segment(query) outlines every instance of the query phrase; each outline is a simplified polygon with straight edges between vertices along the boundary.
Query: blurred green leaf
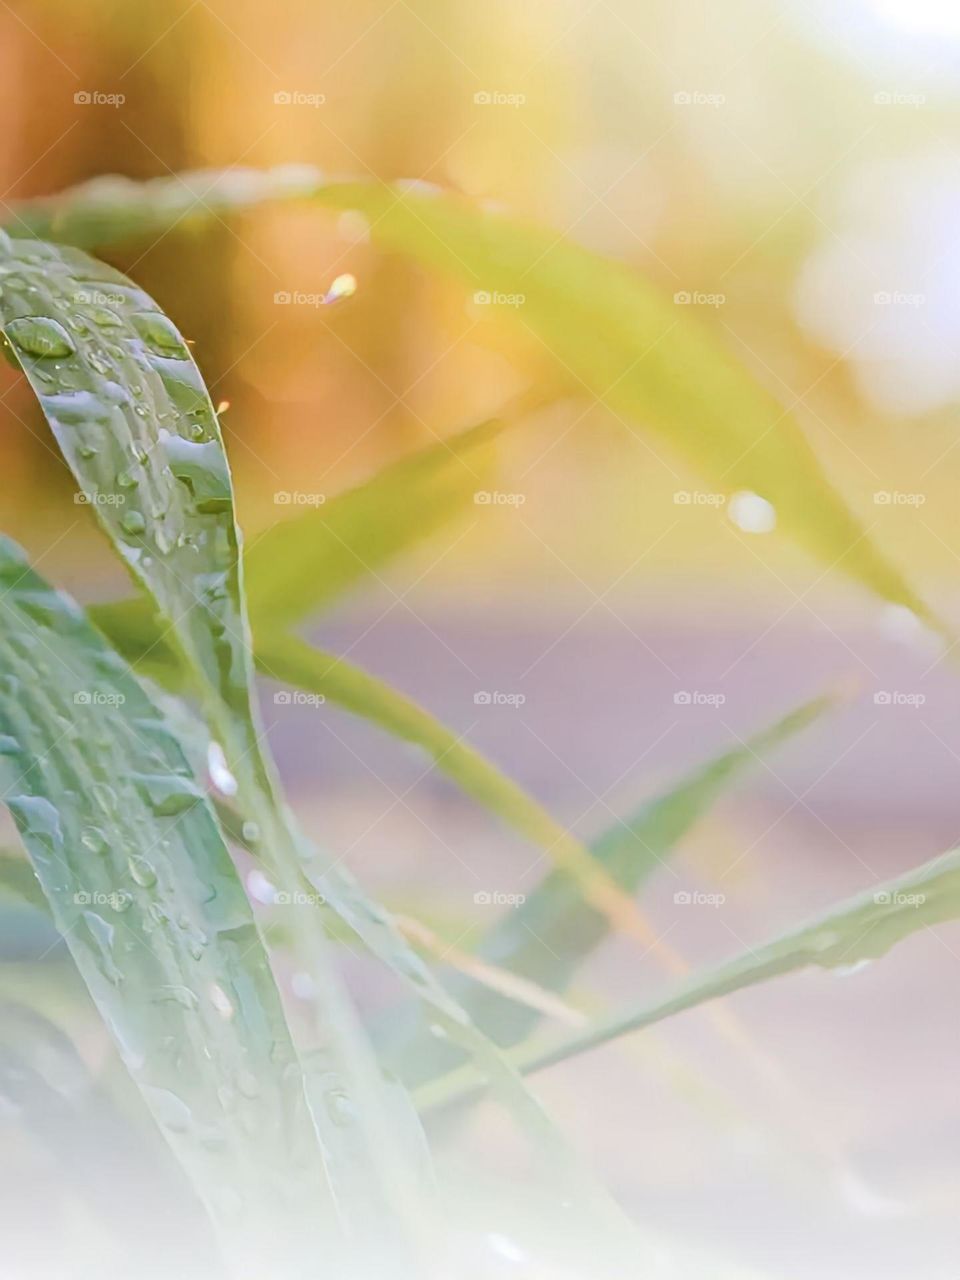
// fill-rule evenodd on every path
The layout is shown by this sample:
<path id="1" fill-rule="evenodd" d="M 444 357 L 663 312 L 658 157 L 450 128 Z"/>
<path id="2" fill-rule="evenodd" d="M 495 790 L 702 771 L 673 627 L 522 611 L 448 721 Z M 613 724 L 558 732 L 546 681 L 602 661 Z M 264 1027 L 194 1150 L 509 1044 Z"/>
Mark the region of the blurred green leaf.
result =
<path id="1" fill-rule="evenodd" d="M 778 524 L 830 567 L 837 567 L 885 599 L 907 607 L 934 626 L 943 629 L 896 568 L 879 551 L 826 478 L 797 423 L 687 307 L 677 307 L 639 273 L 589 251 L 550 230 L 526 225 L 457 197 L 396 184 L 357 182 L 324 184 L 315 195 L 325 207 L 359 211 L 368 219 L 373 242 L 409 255 L 460 280 L 476 296 L 520 299 L 517 305 L 486 306 L 483 311 L 527 334 L 536 350 L 546 350 L 574 386 L 661 436 L 722 492 L 747 491 L 759 494 L 776 508 Z"/>
<path id="2" fill-rule="evenodd" d="M 536 351 L 545 349 L 570 384 L 659 435 L 723 492 L 750 491 L 774 505 L 779 525 L 827 565 L 838 568 L 886 600 L 906 606 L 940 632 L 945 630 L 897 569 L 877 547 L 826 478 L 795 420 L 703 324 L 675 305 L 639 273 L 585 249 L 553 231 L 517 222 L 494 210 L 416 183 L 325 182 L 301 169 L 288 194 L 301 199 L 308 195 L 328 208 L 357 211 L 367 218 L 373 240 L 457 278 L 482 301 L 497 296 L 521 300 L 518 305 L 488 306 L 484 311 L 528 334 Z M 100 187 L 81 186 L 44 201 L 21 203 L 6 228 L 13 234 L 46 234 L 80 242 L 112 244 L 143 232 L 171 226 L 187 214 L 209 216 L 195 188 L 214 177 L 195 174 L 133 186 L 124 180 L 100 180 Z M 234 209 L 258 203 L 267 191 L 280 195 L 270 174 L 243 174 L 226 204 Z"/>
<path id="3" fill-rule="evenodd" d="M 733 959 L 678 986 L 666 997 L 646 1002 L 545 1048 L 535 1044 L 523 1044 L 508 1056 L 524 1072 L 535 1072 L 733 992 L 812 966 L 831 970 L 850 969 L 884 956 L 893 946 L 920 930 L 960 918 L 960 850 L 953 850 L 895 879 L 881 882 L 871 889 L 821 913 L 813 922 L 752 948 Z M 424 1088 L 418 1096 L 425 1107 L 443 1106 L 477 1094 L 476 1075 L 465 1067 Z"/>
<path id="4" fill-rule="evenodd" d="M 504 419 L 493 419 L 417 452 L 385 468 L 366 483 L 332 498 L 329 502 L 271 528 L 248 546 L 244 559 L 250 616 L 257 636 L 289 627 L 316 611 L 328 608 L 358 582 L 376 573 L 387 562 L 432 534 L 471 504 L 474 493 L 489 481 L 490 463 L 486 449 L 504 428 Z"/>
<path id="5" fill-rule="evenodd" d="M 687 834 L 743 773 L 836 706 L 836 699 L 826 695 L 803 704 L 749 740 L 718 755 L 679 781 L 673 788 L 645 803 L 633 817 L 617 822 L 592 843 L 589 848 L 623 888 L 634 894 L 653 872 L 664 865 Z M 564 991 L 589 954 L 600 945 L 610 932 L 605 918 L 584 901 L 576 883 L 564 872 L 556 869 L 522 903 L 505 911 L 477 948 L 477 956 L 551 991 Z M 447 984 L 475 1020 L 499 1045 L 511 1045 L 528 1035 L 539 1020 L 535 1012 L 455 975 Z M 457 1059 L 441 1046 L 428 1055 L 406 1042 L 403 1050 L 404 1078 L 421 1081 L 435 1075 L 438 1065 L 448 1066 Z"/>
<path id="6" fill-rule="evenodd" d="M 562 869 L 578 895 L 585 895 L 601 916 L 635 932 L 634 926 L 624 924 L 622 907 L 612 901 L 606 885 L 616 883 L 605 869 L 599 883 L 595 863 L 585 847 L 518 786 L 458 737 L 411 700 L 364 671 L 295 638 L 274 637 L 265 642 L 258 655 L 258 668 L 273 678 L 320 695 L 383 728 L 394 736 L 425 750 L 434 761 L 438 770 L 452 779 L 467 794 L 545 851 L 554 863 Z"/>

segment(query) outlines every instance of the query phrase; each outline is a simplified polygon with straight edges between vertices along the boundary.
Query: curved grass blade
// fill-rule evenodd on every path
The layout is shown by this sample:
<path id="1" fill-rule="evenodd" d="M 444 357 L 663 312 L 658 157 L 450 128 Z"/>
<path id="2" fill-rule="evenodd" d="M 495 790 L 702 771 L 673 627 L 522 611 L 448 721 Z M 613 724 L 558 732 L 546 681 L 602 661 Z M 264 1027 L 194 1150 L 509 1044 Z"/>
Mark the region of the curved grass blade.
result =
<path id="1" fill-rule="evenodd" d="M 336 1116 L 336 1103 L 314 1111 L 325 1138 L 325 1155 L 344 1176 L 343 1212 L 366 1215 L 375 1185 L 399 1203 L 406 1197 L 401 1158 L 390 1142 L 389 1108 L 373 1056 L 332 965 L 304 894 L 294 839 L 276 792 L 271 766 L 260 747 L 261 732 L 252 704 L 252 667 L 229 471 L 212 403 L 183 338 L 150 298 L 123 276 L 75 249 L 8 238 L 0 247 L 0 323 L 38 398 L 64 455 L 105 530 L 164 618 L 167 639 L 178 651 L 254 811 L 247 816 L 258 825 L 283 887 L 288 889 L 298 949 L 313 976 L 327 1023 L 338 1032 L 326 1078 L 347 1077 L 358 1096 L 358 1125 L 345 1127 Z M 362 1158 L 368 1170 L 362 1178 L 350 1173 Z M 359 1200 L 354 1192 L 365 1182 L 369 1189 Z"/>
<path id="2" fill-rule="evenodd" d="M 65 456 L 105 528 L 154 602 L 194 681 L 208 720 L 236 780 L 237 804 L 245 820 L 259 828 L 260 846 L 283 890 L 298 904 L 306 891 L 319 893 L 365 944 L 434 1010 L 436 1026 L 469 1054 L 545 1156 L 552 1175 L 615 1238 L 623 1228 L 622 1216 L 576 1160 L 517 1075 L 443 989 L 386 912 L 366 897 L 353 880 L 306 842 L 280 795 L 253 702 L 252 669 L 229 473 L 210 399 L 181 336 L 148 297 L 118 273 L 76 250 L 26 240 L 8 241 L 0 246 L 0 322 L 36 392 Z M 315 981 L 334 1060 L 325 1082 L 325 1097 L 352 1100 L 356 1126 L 345 1145 L 341 1107 L 313 1107 L 317 1123 L 336 1156 L 325 1149 L 328 1167 L 338 1174 L 341 1153 L 349 1164 L 348 1195 L 360 1185 L 353 1174 L 358 1153 L 370 1160 L 370 1177 L 421 1239 L 420 1205 L 404 1178 L 406 1142 L 391 1118 L 393 1109 L 368 1042 L 332 966 L 315 914 L 307 904 L 291 913 L 298 948 Z M 135 507 L 120 514 L 102 495 L 112 495 L 122 511 L 130 487 L 139 494 Z M 112 290 L 109 323 L 99 311 L 103 290 Z M 127 471 L 136 464 L 135 485 L 127 486 Z"/>
<path id="3" fill-rule="evenodd" d="M 679 844 L 741 774 L 755 766 L 764 755 L 800 733 L 836 706 L 836 700 L 828 695 L 805 703 L 745 743 L 726 750 L 679 781 L 673 788 L 644 804 L 635 815 L 608 828 L 589 847 L 624 889 L 634 894 L 653 872 L 664 865 Z M 609 932 L 606 920 L 583 900 L 574 881 L 563 871 L 554 871 L 516 908 L 505 913 L 479 945 L 478 956 L 550 990 L 563 992 L 586 957 L 601 944 Z M 471 994 L 456 982 L 453 988 L 477 1023 L 500 1044 L 511 1045 L 524 1038 L 536 1023 L 528 1011 L 497 1001 L 494 995 L 480 991 Z"/>
<path id="4" fill-rule="evenodd" d="M 258 667 L 273 678 L 323 696 L 406 741 L 424 749 L 433 758 L 438 769 L 455 781 L 463 791 L 540 847 L 561 867 L 596 909 L 616 927 L 650 944 L 656 937 L 632 903 L 582 845 L 519 787 L 418 705 L 364 671 L 294 638 L 269 637 L 262 643 L 258 656 Z"/>
<path id="5" fill-rule="evenodd" d="M 318 181 L 311 196 L 328 208 L 359 211 L 367 218 L 373 240 L 454 276 L 475 292 L 523 296 L 523 307 L 496 309 L 523 327 L 552 355 L 560 372 L 603 403 L 654 430 L 724 492 L 747 490 L 760 494 L 775 506 L 779 523 L 812 553 L 885 599 L 907 607 L 941 633 L 946 629 L 877 547 L 826 478 L 795 420 L 704 327 L 676 309 L 640 274 L 557 236 L 555 232 L 523 224 L 454 196 L 409 184 Z M 21 205 L 8 231 L 47 234 L 109 244 L 127 238 L 133 229 L 169 227 L 188 211 L 205 217 L 203 201 L 188 199 L 192 175 L 150 183 L 140 192 L 123 185 L 112 197 L 92 199 L 89 189 L 77 188 L 46 201 Z M 303 197 L 308 175 L 293 194 Z M 95 237 L 87 221 L 95 213 Z"/>
<path id="6" fill-rule="evenodd" d="M 704 974 L 697 975 L 664 998 L 640 1005 L 549 1047 L 525 1045 L 510 1053 L 511 1061 L 524 1073 L 538 1071 L 682 1012 L 746 988 L 812 966 L 828 969 L 850 968 L 885 956 L 896 944 L 920 930 L 960 918 L 960 850 L 953 850 L 895 879 L 884 882 L 828 910 L 808 924 L 752 949 Z M 426 1109 L 458 1102 L 478 1093 L 475 1073 L 465 1067 L 426 1087 L 417 1095 Z"/>
<path id="7" fill-rule="evenodd" d="M 325 1199 L 322 1166 L 306 1107 L 302 1079 L 270 971 L 247 901 L 209 808 L 194 786 L 183 756 L 167 726 L 119 658 L 107 648 L 76 606 L 32 572 L 17 547 L 0 540 L 0 712 L 2 789 L 59 929 L 157 1123 L 188 1171 L 228 1250 L 268 1258 L 282 1229 L 290 1246 L 315 1244 L 311 1219 Z"/>
<path id="8" fill-rule="evenodd" d="M 368 220 L 372 240 L 458 278 L 470 291 L 524 297 L 523 306 L 495 308 L 534 337 L 537 351 L 545 347 L 562 373 L 614 411 L 627 415 L 659 435 L 724 492 L 746 490 L 760 494 L 775 507 L 779 525 L 828 565 L 837 567 L 883 598 L 907 607 L 941 632 L 944 627 L 874 544 L 827 479 L 795 420 L 705 328 L 675 307 L 641 275 L 541 228 L 533 227 L 444 193 L 393 184 L 359 182 L 322 184 L 315 198 L 329 208 L 360 211 Z"/>
<path id="9" fill-rule="evenodd" d="M 188 230 L 212 219 L 243 212 L 264 203 L 310 195 L 321 180 L 320 170 L 308 165 L 285 165 L 266 170 L 239 168 L 227 170 L 196 170 L 141 182 L 119 175 L 98 177 L 78 185 L 66 193 L 18 204 L 12 219 L 3 226 L 13 236 L 51 240 L 91 250 L 156 237 L 178 226 Z"/>
<path id="10" fill-rule="evenodd" d="M 503 417 L 483 423 L 388 466 L 363 485 L 335 496 L 330 502 L 270 528 L 247 548 L 244 559 L 249 611 L 256 636 L 283 630 L 331 604 L 395 556 L 431 535 L 470 504 L 476 491 L 489 483 L 490 464 L 486 449 L 506 426 Z"/>

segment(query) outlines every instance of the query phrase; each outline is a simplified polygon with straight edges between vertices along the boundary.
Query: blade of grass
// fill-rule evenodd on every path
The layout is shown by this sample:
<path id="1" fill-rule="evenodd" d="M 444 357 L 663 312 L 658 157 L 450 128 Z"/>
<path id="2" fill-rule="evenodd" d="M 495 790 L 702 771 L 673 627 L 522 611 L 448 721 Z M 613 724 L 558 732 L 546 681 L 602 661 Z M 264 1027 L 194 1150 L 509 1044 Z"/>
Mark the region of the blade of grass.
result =
<path id="1" fill-rule="evenodd" d="M 291 924 L 302 963 L 313 976 L 327 1051 L 323 1106 L 310 1096 L 342 1229 L 366 1247 L 384 1249 L 401 1269 L 428 1242 L 430 1211 L 405 1176 L 404 1142 L 393 1126 L 391 1103 L 359 1019 L 333 965 L 304 884 L 294 829 L 279 795 L 252 701 L 252 668 L 229 472 L 210 398 L 183 337 L 149 297 L 119 273 L 74 249 L 5 237 L 0 243 L 0 321 L 6 339 L 29 380 L 64 456 L 108 536 L 157 607 L 242 788 L 249 811 L 244 815 L 258 826 L 276 878 L 289 893 Z M 356 1123 L 342 1123 L 342 1097 L 355 1102 Z M 401 1238 L 408 1242 L 411 1256 L 400 1252 Z"/>
<path id="2" fill-rule="evenodd" d="M 416 704 L 362 670 L 293 638 L 269 637 L 262 641 L 258 656 L 258 667 L 271 677 L 324 697 L 427 751 L 439 769 L 450 777 L 468 794 L 544 850 L 558 867 L 562 867 L 586 898 L 616 928 L 649 946 L 655 944 L 657 936 L 634 903 L 582 845 L 519 787 Z"/>
<path id="3" fill-rule="evenodd" d="M 676 987 L 667 996 L 640 1004 L 548 1047 L 525 1043 L 510 1053 L 510 1059 L 524 1074 L 539 1071 L 685 1011 L 771 979 L 811 967 L 827 969 L 850 968 L 885 956 L 894 946 L 920 930 L 960 918 L 960 850 L 953 850 L 895 879 L 888 880 L 821 913 L 814 921 L 749 950 L 725 963 Z M 425 1110 L 461 1102 L 478 1094 L 475 1073 L 464 1067 L 423 1088 L 416 1096 Z"/>
<path id="4" fill-rule="evenodd" d="M 826 478 L 797 423 L 702 324 L 671 303 L 641 275 L 559 236 L 448 194 L 377 182 L 337 182 L 320 185 L 315 198 L 327 208 L 358 211 L 368 219 L 372 241 L 453 276 L 469 289 L 485 295 L 522 298 L 522 305 L 487 308 L 531 337 L 536 351 L 547 350 L 560 372 L 613 411 L 624 414 L 659 435 L 724 493 L 742 490 L 758 493 L 775 507 L 779 525 L 829 566 L 836 566 L 881 597 L 906 607 L 941 632 L 947 631 L 877 547 Z"/>
<path id="5" fill-rule="evenodd" d="M 306 1108 L 302 1078 L 250 908 L 208 806 L 193 785 L 183 756 L 163 720 L 119 659 L 107 648 L 76 606 L 32 573 L 18 547 L 0 540 L 0 732 L 5 748 L 0 760 L 1 789 L 64 939 L 155 1119 L 192 1178 L 230 1256 L 268 1257 L 277 1250 L 276 1231 L 293 1247 L 315 1247 L 313 1215 L 325 1197 L 322 1167 Z M 239 1091 L 248 1120 L 237 1125 L 228 1091 Z M 236 1214 L 239 1206 L 260 1204 L 263 1215 Z"/>
<path id="6" fill-rule="evenodd" d="M 537 350 L 546 349 L 563 376 L 617 413 L 625 414 L 659 435 L 726 494 L 740 489 L 758 493 L 776 508 L 778 523 L 813 554 L 887 600 L 905 606 L 939 632 L 949 634 L 893 564 L 876 547 L 824 475 L 795 420 L 689 311 L 678 309 L 639 274 L 543 229 L 523 224 L 491 209 L 422 185 L 368 181 L 316 181 L 313 191 L 303 170 L 290 195 L 366 216 L 373 241 L 453 276 L 478 295 L 520 297 L 523 305 L 487 309 L 530 335 Z M 115 189 L 80 187 L 47 201 L 22 203 L 6 227 L 13 234 L 46 234 L 86 244 L 113 244 L 161 225 L 169 227 L 189 210 L 198 217 L 209 216 L 195 193 L 196 174 L 132 187 L 123 181 Z M 242 178 L 249 195 L 233 200 L 234 208 L 258 202 L 273 184 L 269 174 Z"/>
<path id="7" fill-rule="evenodd" d="M 151 300 L 124 277 L 74 249 L 9 238 L 0 245 L 0 320 L 71 468 L 86 491 L 103 526 L 158 609 L 194 682 L 208 721 L 234 776 L 238 809 L 257 828 L 272 871 L 298 908 L 291 913 L 298 947 L 315 981 L 335 1060 L 328 1097 L 353 1096 L 356 1125 L 345 1132 L 337 1109 L 313 1106 L 332 1176 L 341 1173 L 341 1156 L 350 1169 L 343 1186 L 349 1199 L 358 1188 L 357 1159 L 364 1156 L 374 1184 L 419 1241 L 425 1232 L 419 1198 L 405 1176 L 405 1138 L 397 1130 L 375 1058 L 332 966 L 313 910 L 302 887 L 320 894 L 375 954 L 433 1009 L 439 1029 L 466 1050 L 545 1158 L 545 1168 L 615 1240 L 625 1228 L 620 1214 L 575 1158 L 520 1079 L 444 990 L 386 912 L 366 897 L 353 880 L 305 841 L 282 798 L 254 704 L 249 639 L 229 472 L 210 398 L 182 337 Z M 111 296 L 109 321 L 98 313 L 105 291 Z M 130 488 L 138 490 L 136 506 L 125 505 Z"/>
<path id="8" fill-rule="evenodd" d="M 256 634 L 283 630 L 331 604 L 394 557 L 431 535 L 472 503 L 475 492 L 490 483 L 489 447 L 515 413 L 508 407 L 503 417 L 487 421 L 386 467 L 366 483 L 336 496 L 317 508 L 273 526 L 250 544 L 245 553 L 245 573 L 251 621 Z"/>
<path id="9" fill-rule="evenodd" d="M 634 816 L 615 823 L 590 844 L 592 852 L 623 888 L 634 894 L 655 870 L 665 865 L 678 845 L 741 775 L 757 764 L 761 758 L 816 722 L 838 704 L 834 697 L 823 696 L 803 704 L 743 744 L 723 752 L 691 772 L 664 793 L 645 803 Z M 606 920 L 587 904 L 566 872 L 553 871 L 523 903 L 504 913 L 480 943 L 478 955 L 548 989 L 563 991 L 585 958 L 603 942 L 609 932 Z M 456 982 L 453 988 L 480 1026 L 500 1044 L 514 1044 L 530 1032 L 536 1020 L 525 1010 L 505 1006 L 489 993 L 476 992 L 472 997 Z"/>

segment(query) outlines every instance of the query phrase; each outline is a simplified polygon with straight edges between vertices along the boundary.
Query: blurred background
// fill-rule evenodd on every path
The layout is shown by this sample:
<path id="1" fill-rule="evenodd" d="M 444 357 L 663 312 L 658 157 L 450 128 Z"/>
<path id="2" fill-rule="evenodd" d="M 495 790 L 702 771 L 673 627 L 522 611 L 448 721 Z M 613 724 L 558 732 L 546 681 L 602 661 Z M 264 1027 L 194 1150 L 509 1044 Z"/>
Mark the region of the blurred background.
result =
<path id="1" fill-rule="evenodd" d="M 332 174 L 428 182 L 497 204 L 634 268 L 699 317 L 797 418 L 829 475 L 881 547 L 945 616 L 960 619 L 960 437 L 956 409 L 960 386 L 960 10 L 949 0 L 648 0 L 319 2 L 18 0 L 0 6 L 0 200 L 5 207 L 107 172 L 145 179 L 187 169 L 311 163 Z M 960 673 L 911 616 L 872 599 L 767 527 L 676 496 L 707 487 L 644 428 L 587 401 L 560 396 L 501 438 L 498 487 L 522 501 L 480 506 L 311 626 L 310 635 L 407 691 L 518 779 L 577 833 L 590 837 L 690 766 L 828 687 L 844 689 L 844 707 L 765 762 L 719 806 L 652 885 L 649 915 L 694 967 L 734 953 L 835 900 L 952 847 L 960 833 Z M 802 975 L 736 998 L 737 1013 L 790 1083 L 770 1088 L 698 1013 L 543 1075 L 540 1090 L 627 1204 L 656 1225 L 779 1277 L 956 1279 L 960 927 L 914 936 L 889 959 L 855 976 Z M 291 510 L 278 493 L 335 495 L 405 454 L 480 421 L 546 377 L 537 341 L 454 286 L 369 244 L 361 221 L 302 207 L 266 207 L 238 221 L 183 226 L 114 258 L 175 317 L 219 401 L 248 542 Z M 547 865 L 393 741 L 330 707 L 277 706 L 266 689 L 263 709 L 296 802 L 369 887 L 443 928 L 449 941 L 468 951 L 493 911 L 475 896 L 529 891 Z M 44 572 L 89 601 L 126 591 L 24 385 L 5 369 L 0 410 L 5 529 L 26 544 Z M 609 943 L 582 977 L 577 999 L 602 1012 L 666 982 L 658 959 L 621 940 Z M 334 307 L 306 302 L 348 272 L 357 290 Z M 355 979 L 373 1013 L 387 998 L 359 960 Z M 674 893 L 696 887 L 725 901 L 677 908 Z M 478 690 L 523 695 L 511 700 L 477 704 Z M 712 695 L 679 705 L 678 690 Z"/>

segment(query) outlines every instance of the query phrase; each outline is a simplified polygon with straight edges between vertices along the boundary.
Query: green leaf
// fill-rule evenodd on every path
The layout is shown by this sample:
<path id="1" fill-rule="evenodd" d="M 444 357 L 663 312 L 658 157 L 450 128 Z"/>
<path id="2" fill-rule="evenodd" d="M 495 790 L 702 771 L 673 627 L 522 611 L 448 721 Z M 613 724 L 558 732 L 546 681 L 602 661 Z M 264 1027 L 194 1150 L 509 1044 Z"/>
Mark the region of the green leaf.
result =
<path id="1" fill-rule="evenodd" d="M 19 204 L 5 229 L 13 236 L 52 240 L 82 248 L 94 249 L 161 236 L 175 226 L 185 229 L 271 202 L 311 195 L 322 178 L 316 167 L 305 165 L 283 165 L 265 171 L 242 168 L 226 170 L 197 170 L 140 182 L 118 175 L 101 176 L 78 185 L 68 192 Z"/>
<path id="2" fill-rule="evenodd" d="M 895 879 L 884 882 L 822 913 L 813 922 L 752 948 L 725 963 L 682 984 L 665 997 L 636 1006 L 580 1033 L 566 1038 L 549 1047 L 525 1044 L 510 1054 L 511 1061 L 523 1072 L 534 1072 L 708 1002 L 783 975 L 814 966 L 829 970 L 848 969 L 882 957 L 895 945 L 920 930 L 960 918 L 960 850 L 953 850 Z M 418 1094 L 424 1107 L 444 1106 L 477 1093 L 476 1078 L 468 1067 L 444 1077 Z"/>
<path id="3" fill-rule="evenodd" d="M 494 419 L 417 452 L 382 470 L 365 484 L 341 494 L 325 504 L 276 525 L 254 541 L 244 556 L 250 615 L 256 636 L 282 630 L 329 606 L 359 582 L 378 571 L 389 560 L 432 534 L 464 509 L 489 479 L 487 448 L 504 428 L 504 420 Z"/>
<path id="4" fill-rule="evenodd" d="M 401 980 L 432 1008 L 435 1025 L 470 1056 L 543 1154 L 549 1173 L 615 1236 L 623 1227 L 621 1215 L 573 1156 L 520 1079 L 445 991 L 387 913 L 366 897 L 354 880 L 304 839 L 281 796 L 254 703 L 252 669 L 229 472 L 210 399 L 183 338 L 149 298 L 118 273 L 73 249 L 9 238 L 0 248 L 0 322 L 29 378 L 66 458 L 102 524 L 155 604 L 195 685 L 208 721 L 235 778 L 239 811 L 260 831 L 260 849 L 289 902 L 296 948 L 313 977 L 326 1040 L 325 1098 L 348 1098 L 357 1124 L 343 1126 L 340 1103 L 311 1107 L 324 1141 L 327 1168 L 348 1204 L 363 1216 L 378 1187 L 385 1205 L 418 1250 L 429 1232 L 429 1211 L 406 1176 L 408 1144 L 370 1046 L 336 971 L 307 894 L 318 894 Z"/>
<path id="5" fill-rule="evenodd" d="M 208 805 L 194 785 L 184 758 L 165 722 L 118 657 L 107 648 L 76 606 L 32 572 L 18 548 L 0 540 L 0 784 L 56 923 L 151 1112 L 193 1180 L 227 1246 L 262 1256 L 271 1246 L 248 1216 L 238 1225 L 237 1208 L 259 1203 L 268 1235 L 281 1227 L 304 1248 L 312 1235 L 308 1218 L 325 1197 L 322 1166 L 306 1106 L 301 1075 L 268 964 L 247 901 Z M 237 1104 L 247 1113 L 244 1125 L 236 1121 Z"/>
<path id="6" fill-rule="evenodd" d="M 874 546 L 824 474 L 796 422 L 773 396 L 764 390 L 707 328 L 669 301 L 639 274 L 557 235 L 443 193 L 370 181 L 321 185 L 316 199 L 329 208 L 360 211 L 369 221 L 371 239 L 455 277 L 472 292 L 522 299 L 519 305 L 486 308 L 534 339 L 533 348 L 551 354 L 560 373 L 614 411 L 624 414 L 660 436 L 724 493 L 745 490 L 759 494 L 775 506 L 779 525 L 828 565 L 836 566 L 885 599 L 905 606 L 939 627 L 902 575 Z"/>
<path id="7" fill-rule="evenodd" d="M 574 386 L 661 436 L 722 492 L 752 491 L 774 504 L 779 525 L 830 567 L 836 567 L 886 600 L 906 606 L 940 632 L 946 630 L 878 548 L 826 478 L 794 418 L 687 309 L 677 308 L 639 273 L 581 247 L 550 230 L 524 224 L 490 209 L 421 185 L 318 181 L 312 198 L 329 208 L 360 211 L 367 219 L 374 242 L 408 255 L 461 281 L 473 293 L 523 299 L 520 305 L 485 308 L 532 338 L 535 351 L 548 351 L 558 370 Z M 17 214 L 28 229 L 91 241 L 89 220 L 95 212 L 96 242 L 113 243 L 158 220 L 168 227 L 188 209 L 202 217 L 202 201 L 192 203 L 179 178 L 139 191 L 119 187 L 114 197 L 92 200 L 89 189 L 77 188 L 45 203 L 21 205 Z M 293 194 L 303 198 L 309 183 L 305 180 Z M 252 184 L 249 204 L 261 198 Z"/>
<path id="8" fill-rule="evenodd" d="M 437 769 L 457 783 L 462 790 L 525 837 L 541 847 L 605 918 L 614 920 L 620 927 L 633 929 L 632 923 L 625 925 L 620 892 L 607 872 L 599 872 L 586 849 L 516 784 L 507 778 L 479 753 L 408 698 L 361 669 L 294 638 L 271 637 L 264 641 L 257 658 L 259 669 L 273 678 L 322 696 L 368 720 L 397 737 L 426 751 L 434 759 Z M 612 884 L 618 897 L 615 903 L 607 886 Z"/>
<path id="9" fill-rule="evenodd" d="M 271 764 L 260 746 L 261 730 L 252 702 L 252 667 L 229 471 L 211 401 L 184 339 L 151 299 L 123 276 L 77 250 L 23 239 L 0 243 L 0 325 L 37 396 L 63 453 L 97 518 L 164 619 L 165 637 L 177 650 L 243 790 L 250 820 L 258 825 L 275 879 L 290 895 L 290 917 L 300 958 L 313 977 L 328 1039 L 323 1093 L 336 1098 L 351 1087 L 358 1117 L 357 1125 L 343 1125 L 336 1104 L 312 1106 L 340 1213 L 371 1247 L 388 1249 L 402 1265 L 396 1246 L 402 1235 L 414 1250 L 421 1235 L 419 1211 L 411 1206 L 399 1136 L 393 1131 L 391 1104 L 357 1016 L 332 963 L 306 896 L 295 833 L 277 791 Z M 156 797 L 165 807 L 178 804 L 177 794 Z"/>
<path id="10" fill-rule="evenodd" d="M 752 767 L 762 756 L 799 733 L 836 705 L 836 699 L 827 695 L 804 704 L 746 742 L 724 752 L 690 773 L 665 793 L 645 803 L 633 817 L 617 822 L 590 844 L 591 851 L 624 889 L 634 894 L 653 872 L 667 863 L 679 843 L 742 773 Z M 584 900 L 574 879 L 557 869 L 521 904 L 505 912 L 477 947 L 477 956 L 549 991 L 563 991 L 584 961 L 609 935 L 607 920 Z M 480 1027 L 500 1045 L 513 1045 L 529 1034 L 539 1020 L 536 1012 L 453 974 L 447 984 Z M 449 1068 L 457 1059 L 441 1046 L 426 1054 L 407 1038 L 400 1049 L 403 1077 L 420 1083 Z"/>

